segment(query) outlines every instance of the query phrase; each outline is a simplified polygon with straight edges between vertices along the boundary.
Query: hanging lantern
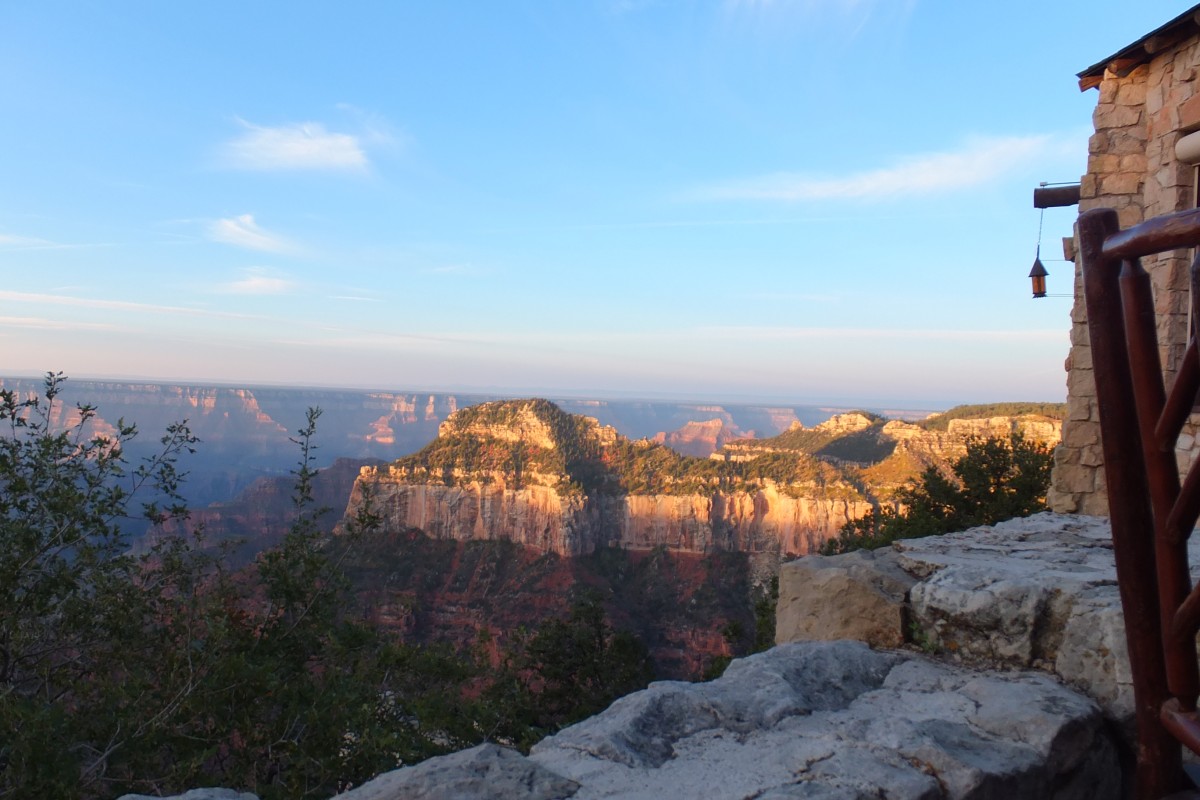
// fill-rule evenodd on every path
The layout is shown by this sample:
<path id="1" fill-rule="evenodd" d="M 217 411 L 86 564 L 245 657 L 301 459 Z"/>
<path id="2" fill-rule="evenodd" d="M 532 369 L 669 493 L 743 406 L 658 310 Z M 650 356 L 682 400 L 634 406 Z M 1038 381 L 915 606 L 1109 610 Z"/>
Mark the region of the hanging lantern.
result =
<path id="1" fill-rule="evenodd" d="M 1032 284 L 1033 299 L 1046 297 L 1046 278 L 1048 273 L 1044 266 L 1040 260 L 1040 246 L 1033 265 L 1029 274 Z"/>
<path id="2" fill-rule="evenodd" d="M 1039 205 L 1037 191 L 1035 189 L 1035 206 L 1040 207 L 1038 232 L 1034 263 L 1029 275 L 1032 282 L 1033 299 L 1046 298 L 1046 278 L 1048 273 L 1040 259 L 1040 248 L 1044 219 L 1045 204 Z M 1047 184 L 1043 182 L 1041 186 L 1044 191 Z"/>

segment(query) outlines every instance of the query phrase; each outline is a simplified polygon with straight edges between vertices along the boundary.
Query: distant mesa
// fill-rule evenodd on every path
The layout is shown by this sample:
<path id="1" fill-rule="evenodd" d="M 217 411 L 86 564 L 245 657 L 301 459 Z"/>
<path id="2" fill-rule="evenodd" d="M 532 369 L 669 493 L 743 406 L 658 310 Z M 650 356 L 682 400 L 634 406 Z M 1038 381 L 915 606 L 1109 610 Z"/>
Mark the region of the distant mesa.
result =
<path id="1" fill-rule="evenodd" d="M 726 441 L 710 458 L 689 457 L 666 447 L 667 435 L 631 440 L 592 417 L 569 414 L 547 399 L 490 402 L 455 411 L 439 427 L 437 440 L 386 467 L 365 467 L 355 485 L 347 513 L 353 513 L 368 495 L 383 514 L 386 530 L 421 529 L 432 537 L 461 540 L 503 540 L 566 556 L 583 555 L 601 547 L 648 549 L 661 546 L 684 552 L 738 551 L 783 556 L 812 552 L 849 520 L 890 501 L 894 491 L 929 466 L 944 467 L 964 453 L 971 436 L 1020 434 L 1054 445 L 1061 435 L 1061 407 L 1047 405 L 1017 404 L 960 407 L 915 424 L 861 411 L 839 414 L 809 429 L 795 420 L 786 432 L 765 439 L 737 438 Z M 727 427 L 721 419 L 692 424 L 688 430 L 716 437 Z"/>

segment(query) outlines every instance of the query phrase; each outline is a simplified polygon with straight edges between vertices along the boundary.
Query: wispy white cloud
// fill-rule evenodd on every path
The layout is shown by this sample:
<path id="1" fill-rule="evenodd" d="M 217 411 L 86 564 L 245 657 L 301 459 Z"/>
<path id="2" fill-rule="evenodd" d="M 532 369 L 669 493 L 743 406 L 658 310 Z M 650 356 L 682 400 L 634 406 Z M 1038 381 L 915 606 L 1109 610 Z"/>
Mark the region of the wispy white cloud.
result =
<path id="1" fill-rule="evenodd" d="M 291 291 L 295 286 L 294 282 L 271 270 L 261 267 L 251 267 L 243 270 L 242 278 L 217 286 L 218 291 L 231 294 L 270 295 L 283 294 Z"/>
<path id="2" fill-rule="evenodd" d="M 100 310 L 208 317 L 247 319 L 263 319 L 252 315 L 197 308 L 168 305 L 150 304 L 118 300 L 112 300 L 57 294 L 34 293 L 0 290 L 0 301 L 19 303 L 67 306 Z"/>
<path id="3" fill-rule="evenodd" d="M 432 274 L 449 275 L 476 275 L 480 273 L 480 270 L 470 265 L 464 264 L 445 264 L 427 268 L 422 271 Z"/>
<path id="4" fill-rule="evenodd" d="M 0 316 L 0 327 L 42 330 L 63 330 L 67 331 L 82 330 L 88 331 L 107 330 L 116 330 L 115 326 L 104 323 L 96 323 L 62 320 L 57 320 L 35 317 Z"/>
<path id="5" fill-rule="evenodd" d="M 380 298 L 358 295 L 331 295 L 330 299 L 335 300 L 353 302 L 381 302 Z"/>
<path id="6" fill-rule="evenodd" d="M 975 138 L 955 150 L 907 156 L 890 166 L 838 176 L 819 176 L 806 173 L 781 172 L 711 185 L 693 193 L 697 198 L 787 201 L 804 201 L 838 199 L 855 200 L 877 200 L 958 190 L 984 184 L 997 179 L 1043 155 L 1054 146 L 1052 136 Z"/>
<path id="7" fill-rule="evenodd" d="M 712 326 L 694 329 L 691 335 L 701 338 L 714 338 L 722 340 L 750 340 L 759 341 L 796 340 L 863 339 L 883 341 L 938 341 L 1009 342 L 1062 341 L 1067 334 L 1061 329 L 928 329 L 848 328 L 725 326 Z"/>
<path id="8" fill-rule="evenodd" d="M 221 150 L 221 163 L 230 168 L 262 171 L 293 170 L 364 171 L 368 166 L 369 162 L 358 135 L 328 131 L 322 124 L 313 122 L 296 123 L 272 127 L 260 126 L 239 120 L 245 129 L 244 133 L 226 143 Z"/>
<path id="9" fill-rule="evenodd" d="M 234 217 L 220 219 L 210 224 L 208 232 L 212 240 L 236 246 L 259 251 L 284 254 L 297 252 L 298 248 L 286 238 L 266 231 L 257 224 L 252 214 L 245 214 Z"/>
<path id="10" fill-rule="evenodd" d="M 398 130 L 385 118 L 379 114 L 348 103 L 338 103 L 335 107 L 353 120 L 361 132 L 355 136 L 362 147 L 374 149 L 380 147 L 403 146 L 410 143 L 410 138 L 405 132 Z"/>
<path id="11" fill-rule="evenodd" d="M 0 247 L 29 247 L 53 245 L 53 243 L 44 239 L 4 234 L 0 234 Z"/>
<path id="12" fill-rule="evenodd" d="M 0 234 L 0 250 L 46 250 L 77 249 L 114 246 L 107 243 L 66 244 L 35 237 L 30 237 L 4 234 Z"/>

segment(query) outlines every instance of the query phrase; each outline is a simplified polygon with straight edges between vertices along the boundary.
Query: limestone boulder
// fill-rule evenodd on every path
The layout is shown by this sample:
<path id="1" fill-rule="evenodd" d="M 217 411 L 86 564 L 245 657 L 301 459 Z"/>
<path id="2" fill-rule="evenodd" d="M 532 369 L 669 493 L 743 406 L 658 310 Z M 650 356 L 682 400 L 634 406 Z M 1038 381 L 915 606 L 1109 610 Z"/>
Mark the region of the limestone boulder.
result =
<path id="1" fill-rule="evenodd" d="M 873 651 L 861 643 L 842 641 L 785 645 L 733 663 L 722 678 L 707 684 L 661 683 L 617 701 L 608 710 L 535 745 L 528 760 L 579 784 L 572 800 L 603 798 L 852 798 L 887 797 L 896 800 L 1004 797 L 1106 800 L 1119 796 L 1120 779 L 1114 748 L 1095 703 L 1041 673 L 1000 674 L 944 665 L 913 653 Z"/>
<path id="2" fill-rule="evenodd" d="M 1108 716 L 1128 726 L 1133 713 L 1132 686 L 1108 520 L 1103 518 L 1045 513 L 952 534 L 903 541 L 872 554 L 853 553 L 827 558 L 804 558 L 781 567 L 776 637 L 778 642 L 848 638 L 877 644 L 902 641 L 955 661 L 999 668 L 1037 668 L 1051 672 L 1095 699 Z M 1200 565 L 1200 545 L 1192 544 L 1192 565 Z"/>
<path id="3" fill-rule="evenodd" d="M 810 556 L 782 565 L 780 571 L 776 637 L 777 643 L 796 641 L 854 639 L 881 648 L 900 647 L 905 641 L 907 594 L 917 580 L 899 566 L 897 553 L 890 549 L 874 551 L 860 550 L 840 556 Z"/>

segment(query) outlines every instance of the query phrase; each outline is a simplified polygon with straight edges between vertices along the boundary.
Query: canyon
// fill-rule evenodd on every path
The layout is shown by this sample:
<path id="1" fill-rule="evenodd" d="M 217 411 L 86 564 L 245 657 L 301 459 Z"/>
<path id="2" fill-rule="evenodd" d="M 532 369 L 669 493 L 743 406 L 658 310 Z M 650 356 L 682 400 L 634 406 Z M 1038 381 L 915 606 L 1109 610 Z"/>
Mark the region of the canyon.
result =
<path id="1" fill-rule="evenodd" d="M 259 478 L 285 476 L 296 466 L 297 449 L 290 440 L 304 421 L 307 407 L 319 407 L 323 412 L 319 423 L 316 467 L 327 467 L 339 458 L 391 461 L 420 449 L 436 437 L 439 424 L 460 408 L 502 398 L 497 395 L 419 391 L 377 391 L 313 387 L 227 386 L 70 379 L 62 384 L 54 420 L 63 428 L 72 420 L 78 403 L 93 406 L 97 412 L 85 431 L 88 436 L 113 434 L 119 421 L 136 423 L 141 434 L 126 450 L 132 462 L 153 452 L 159 435 L 167 426 L 184 419 L 201 441 L 196 453 L 184 464 L 190 475 L 181 490 L 192 507 L 231 501 Z M 706 455 L 729 438 L 778 434 L 795 422 L 812 425 L 843 409 L 822 406 L 685 403 L 668 401 L 561 398 L 555 401 L 566 411 L 590 416 L 632 438 L 688 437 L 691 455 Z M 39 394 L 44 387 L 43 377 L 0 376 L 0 389 L 25 397 Z M 700 423 L 700 433 L 686 433 Z"/>
<path id="2" fill-rule="evenodd" d="M 660 547 L 680 553 L 744 552 L 778 559 L 812 552 L 851 520 L 892 501 L 893 492 L 931 466 L 942 468 L 965 453 L 970 438 L 1018 434 L 1053 446 L 1058 440 L 1062 421 L 1038 413 L 949 420 L 943 430 L 860 412 L 841 413 L 810 428 L 795 420 L 784 433 L 766 439 L 731 439 L 706 460 L 683 457 L 661 444 L 665 437 L 630 441 L 595 418 L 569 414 L 545 400 L 491 402 L 452 414 L 439 427 L 438 439 L 423 450 L 389 465 L 363 467 L 346 509 L 348 515 L 368 504 L 381 515 L 384 532 L 416 528 L 437 539 L 504 541 L 561 556 L 581 556 L 604 547 L 644 550 Z"/>
<path id="3" fill-rule="evenodd" d="M 317 522 L 332 537 L 343 514 L 356 512 L 367 498 L 382 519 L 379 529 L 364 537 L 347 567 L 363 612 L 406 642 L 446 641 L 458 648 L 474 647 L 484 634 L 497 652 L 513 633 L 562 612 L 576 591 L 596 589 L 614 626 L 635 632 L 649 647 L 662 677 L 696 677 L 723 658 L 752 648 L 755 628 L 754 603 L 765 596 L 782 558 L 815 550 L 847 521 L 889 501 L 892 492 L 928 466 L 944 466 L 963 453 L 969 436 L 1018 432 L 1053 444 L 1060 422 L 1037 414 L 979 414 L 938 426 L 919 419 L 890 419 L 869 412 L 798 406 L 779 407 L 569 399 L 501 401 L 483 396 L 320 389 L 207 387 L 72 380 L 64 384 L 56 420 L 65 426 L 78 402 L 98 407 L 87 435 L 111 434 L 122 420 L 137 420 L 142 434 L 126 454 L 133 462 L 153 449 L 159 430 L 184 417 L 202 442 L 185 464 L 190 519 L 172 522 L 133 544 L 142 551 L 159 536 L 200 532 L 207 547 L 220 548 L 235 568 L 251 566 L 260 552 L 283 541 L 294 515 L 292 494 L 298 450 L 291 440 L 311 405 L 324 409 L 318 423 L 315 504 L 328 510 Z M 38 391 L 40 380 L 3 378 L 0 389 L 26 394 Z"/>

